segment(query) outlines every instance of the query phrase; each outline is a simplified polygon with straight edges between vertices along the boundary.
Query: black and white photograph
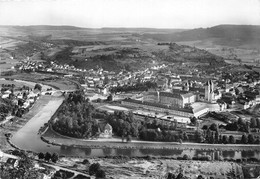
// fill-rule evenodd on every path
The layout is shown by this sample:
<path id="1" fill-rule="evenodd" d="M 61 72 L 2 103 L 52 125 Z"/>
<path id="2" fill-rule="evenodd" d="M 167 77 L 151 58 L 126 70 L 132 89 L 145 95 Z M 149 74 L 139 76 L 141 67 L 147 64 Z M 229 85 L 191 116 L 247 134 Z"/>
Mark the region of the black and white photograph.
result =
<path id="1" fill-rule="evenodd" d="M 260 0 L 0 0 L 0 179 L 226 179 L 260 179 Z"/>

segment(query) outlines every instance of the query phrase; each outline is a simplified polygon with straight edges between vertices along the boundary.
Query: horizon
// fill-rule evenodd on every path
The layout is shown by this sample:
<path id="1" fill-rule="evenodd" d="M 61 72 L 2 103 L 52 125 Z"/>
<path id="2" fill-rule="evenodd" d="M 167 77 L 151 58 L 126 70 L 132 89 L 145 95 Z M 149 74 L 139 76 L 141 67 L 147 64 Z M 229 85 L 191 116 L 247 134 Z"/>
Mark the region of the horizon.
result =
<path id="1" fill-rule="evenodd" d="M 85 29 L 149 29 L 166 30 L 186 30 L 199 29 L 203 29 L 212 28 L 220 26 L 259 26 L 260 28 L 260 25 L 250 24 L 220 24 L 208 27 L 204 27 L 190 28 L 165 28 L 141 27 L 96 27 L 98 28 L 92 27 L 83 27 L 71 25 L 62 24 L 60 25 L 55 25 L 43 24 L 40 24 L 36 25 L 0 25 L 0 27 L 38 27 L 42 26 L 55 27 L 71 27 Z"/>
<path id="2" fill-rule="evenodd" d="M 103 28 L 142 28 L 165 29 L 183 29 L 206 28 L 224 24 L 237 25 L 260 25 L 260 0 L 251 0 L 246 2 L 243 0 L 227 0 L 223 1 L 215 0 L 167 0 L 162 1 L 154 0 L 73 0 L 0 0 L 0 25 L 27 26 L 39 25 L 64 26 L 73 26 L 77 27 L 98 29 Z"/>

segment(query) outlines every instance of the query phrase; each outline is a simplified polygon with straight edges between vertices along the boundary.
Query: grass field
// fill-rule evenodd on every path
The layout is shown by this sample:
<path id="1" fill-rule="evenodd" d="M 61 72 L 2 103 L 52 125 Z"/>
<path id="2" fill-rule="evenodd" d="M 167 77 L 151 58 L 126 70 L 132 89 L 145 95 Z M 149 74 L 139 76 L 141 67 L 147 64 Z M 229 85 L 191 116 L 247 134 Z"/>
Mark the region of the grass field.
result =
<path id="1" fill-rule="evenodd" d="M 180 44 L 192 46 L 194 46 L 198 48 L 204 49 L 212 53 L 222 57 L 230 59 L 231 60 L 227 60 L 226 62 L 234 64 L 239 64 L 239 61 L 236 59 L 241 59 L 243 64 L 258 65 L 258 61 L 260 61 L 260 48 L 257 49 L 257 48 L 245 45 L 240 46 L 236 47 L 233 47 L 218 45 L 215 43 L 214 42 L 215 39 L 206 39 L 208 40 L 198 41 L 193 41 L 177 42 Z"/>
<path id="2" fill-rule="evenodd" d="M 18 73 L 18 74 L 13 75 L 8 78 L 23 80 L 26 81 L 31 81 L 37 83 L 41 83 L 45 85 L 50 85 L 48 86 L 54 87 L 58 89 L 65 90 L 70 90 L 77 89 L 77 86 L 72 82 L 68 80 L 62 78 L 58 78 L 53 80 L 43 80 L 50 77 L 52 77 L 53 76 L 49 74 L 31 73 L 21 73 L 23 74 Z"/>
<path id="3" fill-rule="evenodd" d="M 31 87 L 29 88 L 34 88 L 34 84 L 27 84 L 29 83 L 26 84 L 22 82 L 17 81 L 13 81 L 9 80 L 0 79 L 0 86 L 2 86 L 2 84 L 14 84 L 15 85 L 15 89 L 18 88 L 20 88 L 24 86 L 25 85 Z"/>

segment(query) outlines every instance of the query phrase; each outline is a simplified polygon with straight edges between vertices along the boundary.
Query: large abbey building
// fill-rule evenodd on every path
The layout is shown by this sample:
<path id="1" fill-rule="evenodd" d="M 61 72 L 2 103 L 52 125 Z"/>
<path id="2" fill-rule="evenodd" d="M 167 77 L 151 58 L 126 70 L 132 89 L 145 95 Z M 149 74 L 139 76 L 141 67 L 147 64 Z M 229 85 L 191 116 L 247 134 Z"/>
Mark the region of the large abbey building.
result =
<path id="1" fill-rule="evenodd" d="M 182 108 L 186 105 L 184 104 L 191 104 L 195 102 L 196 102 L 196 94 L 190 92 L 177 90 L 172 91 L 174 92 L 149 92 L 146 94 L 144 96 L 143 100 L 149 102 L 153 102 L 177 107 Z"/>
<path id="2" fill-rule="evenodd" d="M 122 104 L 133 107 L 156 111 L 161 112 L 168 112 L 171 114 L 188 117 L 192 117 L 193 116 L 197 117 L 209 111 L 208 105 L 197 105 L 194 109 L 192 104 L 196 102 L 200 102 L 215 103 L 217 98 L 218 99 L 220 95 L 215 93 L 214 84 L 211 80 L 206 83 L 205 88 L 199 88 L 199 90 L 189 89 L 188 83 L 186 83 L 183 90 L 176 90 L 174 89 L 170 92 L 162 91 L 146 92 L 143 96 L 143 100 L 126 99 L 122 101 Z"/>

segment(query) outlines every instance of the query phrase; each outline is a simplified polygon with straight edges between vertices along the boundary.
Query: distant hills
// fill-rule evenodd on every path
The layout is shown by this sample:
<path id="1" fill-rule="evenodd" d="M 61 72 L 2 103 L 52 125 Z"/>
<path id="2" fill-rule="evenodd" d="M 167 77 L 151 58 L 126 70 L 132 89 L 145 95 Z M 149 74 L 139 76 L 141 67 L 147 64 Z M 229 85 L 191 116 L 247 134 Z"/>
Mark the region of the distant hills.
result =
<path id="1" fill-rule="evenodd" d="M 68 30 L 78 30 L 97 31 L 100 33 L 112 32 L 116 32 L 120 33 L 124 32 L 141 33 L 171 33 L 180 32 L 188 29 L 168 29 L 150 28 L 129 28 L 121 27 L 117 28 L 113 27 L 95 28 L 88 28 L 72 26 L 63 25 L 61 26 L 43 25 L 39 25 L 23 26 L 6 26 L 0 25 L 0 28 L 12 28 L 16 29 L 30 32 L 31 31 L 45 31 Z"/>
<path id="2" fill-rule="evenodd" d="M 77 30 L 84 29 L 84 28 L 72 26 L 59 26 L 43 25 L 34 25 L 30 26 L 9 26 L 17 29 L 28 30 L 35 30 L 33 31 L 40 30 Z"/>
<path id="3" fill-rule="evenodd" d="M 160 41 L 167 41 L 167 42 L 171 41 L 175 42 L 186 41 L 201 41 L 210 39 L 214 41 L 214 43 L 219 45 L 238 46 L 245 44 L 259 45 L 260 43 L 260 26 L 248 25 L 220 25 L 209 28 L 201 28 L 189 30 L 185 30 L 180 32 L 163 34 L 151 34 L 147 33 L 143 35 L 146 37 L 151 38 Z"/>

